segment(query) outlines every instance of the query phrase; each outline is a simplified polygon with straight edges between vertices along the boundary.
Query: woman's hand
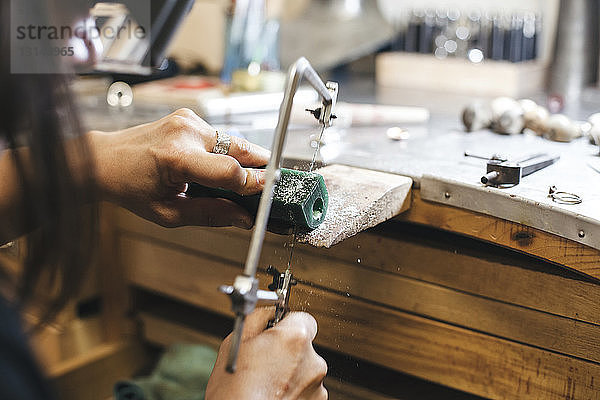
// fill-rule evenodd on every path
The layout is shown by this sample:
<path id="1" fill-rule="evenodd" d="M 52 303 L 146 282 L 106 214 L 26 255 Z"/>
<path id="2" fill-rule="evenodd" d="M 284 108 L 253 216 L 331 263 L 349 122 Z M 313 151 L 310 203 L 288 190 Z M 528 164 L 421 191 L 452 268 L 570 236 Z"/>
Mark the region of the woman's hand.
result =
<path id="1" fill-rule="evenodd" d="M 206 400 L 234 399 L 239 400 L 269 399 L 274 400 L 320 400 L 328 398 L 328 394 L 322 383 L 327 371 L 327 364 L 313 349 L 312 342 L 317 332 L 317 324 L 313 317 L 306 313 L 292 312 L 273 328 L 265 330 L 267 323 L 273 316 L 273 308 L 259 308 L 246 319 L 235 374 L 226 373 L 225 367 L 231 339 L 231 335 L 226 338 L 221 346 L 217 360 L 209 381 L 206 393 Z"/>
<path id="2" fill-rule="evenodd" d="M 268 150 L 232 136 L 229 155 L 211 154 L 216 142 L 216 130 L 189 109 L 181 109 L 157 121 L 112 133 L 93 131 L 88 134 L 92 150 L 95 154 L 98 185 L 103 198 L 116 203 L 147 219 L 168 227 L 187 225 L 228 226 L 232 225 L 249 229 L 253 223 L 252 217 L 234 203 L 223 199 L 185 197 L 187 183 L 194 182 L 207 186 L 228 189 L 244 195 L 255 194 L 261 191 L 264 185 L 264 171 L 247 167 L 259 167 L 267 164 L 269 156 Z"/>

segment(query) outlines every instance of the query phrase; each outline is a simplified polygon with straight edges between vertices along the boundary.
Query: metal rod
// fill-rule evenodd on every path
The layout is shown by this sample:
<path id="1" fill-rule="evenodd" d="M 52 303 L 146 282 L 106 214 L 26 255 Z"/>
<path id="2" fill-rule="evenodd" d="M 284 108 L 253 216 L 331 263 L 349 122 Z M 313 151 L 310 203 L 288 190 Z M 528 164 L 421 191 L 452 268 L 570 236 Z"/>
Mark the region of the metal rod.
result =
<path id="1" fill-rule="evenodd" d="M 319 94 L 322 99 L 323 110 L 321 114 L 322 122 L 326 124 L 330 122 L 331 112 L 334 100 L 329 90 L 307 60 L 303 57 L 297 60 L 289 69 L 284 96 L 279 113 L 279 117 L 271 149 L 271 156 L 265 172 L 265 183 L 259 204 L 255 224 L 250 243 L 243 275 L 235 279 L 247 284 L 249 281 L 254 287 L 245 289 L 243 295 L 243 304 L 234 304 L 233 306 L 236 316 L 233 337 L 229 352 L 226 370 L 231 373 L 235 372 L 237 358 L 246 315 L 250 314 L 254 309 L 257 301 L 256 283 L 256 274 L 272 204 L 272 199 L 275 185 L 280 177 L 280 164 L 292 108 L 293 99 L 302 78 L 306 78 L 308 82 Z M 333 90 L 337 90 L 337 84 L 333 84 Z M 254 294 L 248 292 L 254 291 Z"/>
<path id="2" fill-rule="evenodd" d="M 228 360 L 226 368 L 226 371 L 230 373 L 234 373 L 236 368 L 237 356 L 238 354 L 242 336 L 245 316 L 241 314 L 236 316 L 234 324 L 234 327 L 232 339 L 228 355 Z"/>
<path id="3" fill-rule="evenodd" d="M 543 157 L 545 157 L 549 155 L 546 153 L 536 153 L 534 154 L 526 155 L 520 158 L 513 161 L 511 160 L 513 163 L 518 164 L 538 158 Z"/>
<path id="4" fill-rule="evenodd" d="M 266 170 L 265 185 L 261 196 L 254 228 L 245 265 L 244 274 L 249 277 L 255 277 L 272 204 L 272 198 L 275 185 L 279 178 L 281 157 L 291 113 L 293 98 L 303 76 L 319 94 L 323 100 L 323 104 L 331 104 L 333 100 L 327 88 L 306 58 L 300 57 L 289 69 L 284 96 L 280 109 L 279 118 L 271 149 L 271 156 Z"/>
<path id="5" fill-rule="evenodd" d="M 522 166 L 522 175 L 523 177 L 531 174 L 548 166 L 552 164 L 561 158 L 558 156 L 551 156 L 547 155 L 543 158 L 539 158 L 536 162 L 532 162 L 528 164 Z"/>

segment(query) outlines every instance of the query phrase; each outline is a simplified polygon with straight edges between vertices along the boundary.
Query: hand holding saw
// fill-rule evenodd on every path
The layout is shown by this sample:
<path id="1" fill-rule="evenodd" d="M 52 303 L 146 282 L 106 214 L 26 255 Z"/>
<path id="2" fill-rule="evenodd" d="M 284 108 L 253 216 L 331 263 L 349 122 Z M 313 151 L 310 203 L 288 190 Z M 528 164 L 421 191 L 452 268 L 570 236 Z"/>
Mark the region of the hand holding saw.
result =
<path id="1" fill-rule="evenodd" d="M 226 368 L 231 374 L 235 371 L 245 318 L 254 310 L 258 301 L 263 301 L 278 306 L 275 318 L 269 325 L 277 323 L 285 315 L 291 285 L 295 282 L 289 269 L 283 274 L 274 273 L 273 291 L 258 290 L 258 281 L 256 277 L 256 273 L 270 214 L 275 186 L 280 176 L 281 157 L 291 113 L 293 98 L 303 77 L 317 92 L 321 99 L 321 107 L 313 112 L 323 129 L 330 126 L 335 117 L 332 112 L 337 99 L 338 85 L 335 81 L 324 83 L 306 59 L 302 56 L 289 69 L 284 92 L 284 97 L 280 108 L 278 121 L 271 149 L 271 157 L 266 169 L 265 183 L 258 207 L 257 215 L 243 274 L 237 276 L 232 286 L 221 286 L 219 290 L 229 295 L 232 302 L 232 309 L 235 314 L 234 330 Z"/>

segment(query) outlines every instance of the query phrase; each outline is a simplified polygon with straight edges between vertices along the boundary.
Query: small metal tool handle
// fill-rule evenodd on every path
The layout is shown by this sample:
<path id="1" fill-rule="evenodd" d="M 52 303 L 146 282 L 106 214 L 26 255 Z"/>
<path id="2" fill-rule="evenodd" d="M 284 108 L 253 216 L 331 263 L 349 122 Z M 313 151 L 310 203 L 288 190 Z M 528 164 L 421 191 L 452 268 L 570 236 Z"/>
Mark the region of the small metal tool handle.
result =
<path id="1" fill-rule="evenodd" d="M 481 177 L 481 182 L 484 184 L 493 184 L 499 176 L 500 175 L 499 172 L 495 171 L 492 171 Z"/>

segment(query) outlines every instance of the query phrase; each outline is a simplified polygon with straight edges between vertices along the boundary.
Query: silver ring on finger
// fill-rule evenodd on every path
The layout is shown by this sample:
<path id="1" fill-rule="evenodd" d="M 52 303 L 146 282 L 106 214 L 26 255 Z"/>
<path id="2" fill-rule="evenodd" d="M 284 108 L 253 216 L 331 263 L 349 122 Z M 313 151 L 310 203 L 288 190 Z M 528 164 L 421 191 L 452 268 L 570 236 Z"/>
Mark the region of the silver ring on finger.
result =
<path id="1" fill-rule="evenodd" d="M 211 153 L 227 155 L 229 151 L 231 144 L 231 137 L 229 134 L 216 131 L 216 143 Z"/>

